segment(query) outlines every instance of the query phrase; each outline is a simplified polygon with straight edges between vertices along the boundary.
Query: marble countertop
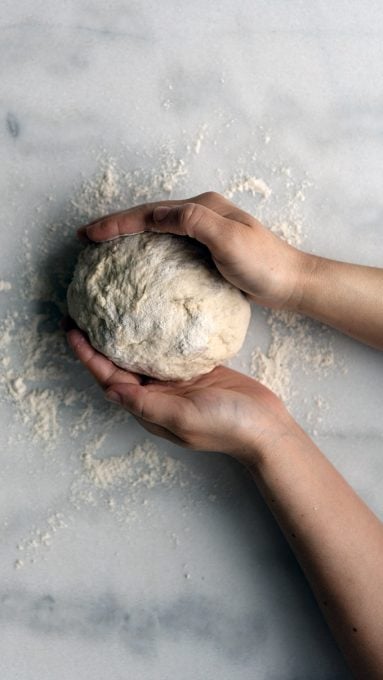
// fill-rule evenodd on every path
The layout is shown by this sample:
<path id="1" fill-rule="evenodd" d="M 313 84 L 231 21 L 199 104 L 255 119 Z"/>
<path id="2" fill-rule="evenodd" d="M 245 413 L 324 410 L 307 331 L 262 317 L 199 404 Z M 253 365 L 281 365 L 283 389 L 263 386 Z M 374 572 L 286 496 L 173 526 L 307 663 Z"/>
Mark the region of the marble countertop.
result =
<path id="1" fill-rule="evenodd" d="M 149 198 L 192 195 L 208 189 L 222 191 L 294 240 L 301 235 L 303 248 L 331 257 L 382 266 L 382 119 L 383 9 L 380 2 L 272 0 L 210 3 L 120 1 L 4 3 L 0 13 L 1 281 L 12 284 L 0 286 L 1 431 L 0 680 L 125 680 L 251 680 L 334 680 L 349 677 L 302 574 L 280 532 L 243 468 L 223 455 L 191 453 L 146 436 L 135 423 L 107 404 L 67 351 L 58 327 L 69 270 L 78 248 L 72 236 L 74 226 L 106 210 Z M 377 514 L 383 511 L 382 403 L 383 399 L 382 360 L 378 353 L 317 325 L 299 321 L 287 334 L 293 338 L 284 389 L 293 413 Z M 257 372 L 255 346 L 269 357 L 271 342 L 284 342 L 271 317 L 255 308 L 246 347 L 234 363 L 240 370 Z M 262 179 L 272 192 L 269 198 L 251 189 L 251 178 Z M 306 360 L 296 361 L 301 342 Z"/>

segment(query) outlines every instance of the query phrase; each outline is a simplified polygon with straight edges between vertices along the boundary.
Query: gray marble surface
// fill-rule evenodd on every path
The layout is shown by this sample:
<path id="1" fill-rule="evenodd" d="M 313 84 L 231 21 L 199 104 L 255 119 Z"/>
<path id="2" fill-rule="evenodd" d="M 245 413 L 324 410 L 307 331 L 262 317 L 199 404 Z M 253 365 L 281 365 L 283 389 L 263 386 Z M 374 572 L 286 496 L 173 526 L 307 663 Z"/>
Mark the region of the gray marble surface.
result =
<path id="1" fill-rule="evenodd" d="M 7 377 L 3 381 L 1 412 L 0 680 L 140 679 L 145 680 L 254 680 L 331 680 L 349 677 L 301 572 L 274 521 L 242 468 L 222 455 L 189 453 L 156 441 L 157 449 L 181 470 L 168 485 L 154 465 L 154 482 L 147 484 L 129 467 L 130 481 L 96 486 L 94 477 L 84 481 L 84 451 L 94 431 L 99 435 L 113 417 L 117 422 L 95 453 L 101 458 L 130 456 L 127 452 L 146 438 L 130 418 L 121 423 L 69 355 L 58 359 L 50 317 L 58 318 L 57 296 L 25 295 L 26 271 L 51 278 L 74 253 L 70 232 L 88 211 L 72 207 L 85 178 L 95 177 L 108 157 L 131 175 L 125 202 L 135 196 L 131 172 L 148 179 L 146 194 L 178 197 L 210 189 L 222 191 L 238 173 L 262 177 L 274 193 L 269 214 L 258 196 L 237 194 L 232 198 L 270 222 L 291 202 L 294 187 L 308 184 L 300 210 L 306 236 L 304 248 L 332 257 L 382 266 L 382 180 L 383 8 L 381 2 L 338 1 L 183 2 L 87 1 L 17 3 L 3 0 L 0 11 L 1 279 L 12 282 L 12 290 L 0 292 L 2 318 L 19 309 L 12 346 L 1 349 L 12 361 L 1 370 L 13 379 L 25 374 L 25 346 L 16 333 L 38 320 L 44 363 L 65 361 L 65 375 L 48 384 L 48 401 L 55 402 L 61 385 L 80 383 L 93 410 L 77 439 L 69 435 L 78 412 L 69 406 L 61 416 L 53 447 L 37 435 L 31 400 L 23 415 L 22 400 L 9 398 Z M 383 401 L 382 359 L 377 353 L 331 331 L 326 337 L 335 356 L 335 367 L 327 373 L 293 369 L 291 408 L 304 427 L 313 431 L 320 446 L 377 513 L 383 513 L 382 405 Z M 255 310 L 247 347 L 235 365 L 248 371 L 250 351 L 257 341 L 267 343 L 269 325 L 262 310 Z M 155 178 L 169 165 L 179 177 L 170 187 Z M 310 421 L 310 406 L 319 394 L 329 407 Z M 25 380 L 26 394 L 44 388 L 34 376 Z M 323 331 L 314 325 L 310 330 L 315 343 Z"/>

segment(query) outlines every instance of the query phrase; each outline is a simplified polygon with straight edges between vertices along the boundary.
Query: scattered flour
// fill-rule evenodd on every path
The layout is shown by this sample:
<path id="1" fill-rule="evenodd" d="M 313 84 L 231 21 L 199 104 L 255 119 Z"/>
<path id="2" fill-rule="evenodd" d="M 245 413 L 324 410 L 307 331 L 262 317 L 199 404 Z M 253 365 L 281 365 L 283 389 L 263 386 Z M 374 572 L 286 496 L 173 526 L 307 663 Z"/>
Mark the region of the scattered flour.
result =
<path id="1" fill-rule="evenodd" d="M 199 155 L 202 147 L 202 145 L 205 139 L 208 127 L 207 124 L 203 124 L 205 125 L 202 125 L 198 133 L 193 145 L 188 145 L 187 148 L 188 151 L 194 151 L 195 155 Z"/>
<path id="2" fill-rule="evenodd" d="M 114 430 L 127 421 L 127 414 L 104 402 L 93 382 L 82 375 L 78 386 L 74 380 L 76 364 L 58 327 L 60 318 L 65 311 L 66 290 L 80 246 L 73 239 L 74 226 L 136 203 L 171 197 L 175 191 L 189 193 L 185 185 L 192 157 L 199 156 L 207 136 L 207 126 L 202 126 L 193 142 L 187 145 L 184 157 L 180 158 L 168 148 L 160 151 L 160 161 L 149 170 L 122 171 L 116 161 L 108 158 L 101 159 L 98 173 L 77 187 L 63 220 L 57 223 L 43 223 L 38 212 L 34 227 L 39 230 L 40 242 L 31 239 L 27 228 L 23 240 L 18 285 L 0 280 L 0 291 L 9 292 L 9 303 L 0 326 L 0 399 L 12 405 L 16 423 L 10 425 L 9 447 L 23 439 L 35 453 L 41 452 L 59 468 L 58 451 L 67 451 L 74 471 L 69 481 L 69 506 L 52 512 L 19 543 L 15 569 L 35 561 L 41 548 L 48 549 L 58 531 L 70 527 L 76 515 L 85 506 L 103 506 L 113 513 L 117 521 L 126 522 L 150 510 L 150 495 L 157 487 L 190 486 L 191 482 L 204 483 L 192 471 L 192 467 L 159 450 L 153 442 L 145 439 L 130 450 L 108 455 Z M 312 371 L 322 377 L 339 365 L 331 344 L 331 333 L 303 318 L 285 313 L 265 312 L 271 338 L 267 348 L 253 348 L 249 371 L 290 403 L 295 403 L 294 377 L 297 370 Z M 304 237 L 300 208 L 309 182 L 295 182 L 290 169 L 282 166 L 268 169 L 265 180 L 253 173 L 253 156 L 248 170 L 228 178 L 217 172 L 221 192 L 248 210 L 252 211 L 274 231 L 294 245 L 300 245 Z M 307 420 L 314 428 L 320 425 L 320 412 L 325 413 L 327 406 L 319 396 L 311 405 Z M 13 311 L 13 296 L 18 296 L 18 312 Z"/>
<path id="3" fill-rule="evenodd" d="M 43 525 L 39 527 L 32 528 L 27 537 L 21 539 L 17 545 L 17 550 L 22 556 L 14 561 L 14 568 L 20 569 L 28 564 L 32 564 L 41 559 L 41 549 L 47 550 L 51 547 L 54 536 L 59 530 L 66 529 L 74 522 L 74 517 L 65 516 L 62 512 L 57 512 L 48 516 Z"/>
<path id="4" fill-rule="evenodd" d="M 340 366 L 340 361 L 336 361 L 331 338 L 331 332 L 323 326 L 293 313 L 277 311 L 267 311 L 267 322 L 270 328 L 270 340 L 267 350 L 263 352 L 258 346 L 252 351 L 250 366 L 250 373 L 273 391 L 288 404 L 298 395 L 293 386 L 293 374 L 301 369 L 306 373 L 313 372 L 324 378 L 335 365 Z M 318 407 L 322 406 L 318 401 Z"/>
<path id="5" fill-rule="evenodd" d="M 176 158 L 172 153 L 166 154 L 162 152 L 160 167 L 147 172 L 139 170 L 127 171 L 118 168 L 114 159 L 100 159 L 100 172 L 93 178 L 85 180 L 71 201 L 71 205 L 77 215 L 79 223 L 93 220 L 112 211 L 122 210 L 128 206 L 161 197 L 170 198 L 173 191 L 187 175 L 187 169 L 185 160 Z"/>
<path id="6" fill-rule="evenodd" d="M 107 163 L 103 163 L 100 174 L 94 179 L 89 180 L 83 183 L 81 189 L 72 200 L 72 206 L 82 215 L 91 219 L 106 214 L 114 200 L 118 199 L 120 187 L 119 183 L 120 179 L 114 159 L 110 159 Z"/>
<path id="7" fill-rule="evenodd" d="M 184 485 L 180 475 L 186 468 L 181 462 L 165 454 L 161 454 L 155 444 L 148 440 L 135 446 L 123 456 L 113 456 L 106 458 L 99 458 L 95 456 L 96 451 L 101 447 L 105 439 L 105 435 L 101 435 L 87 445 L 82 456 L 84 468 L 89 478 L 97 488 L 106 489 L 113 487 L 128 487 L 130 493 L 137 488 L 144 487 L 150 489 L 160 484 L 170 485 L 177 481 Z"/>
<path id="8" fill-rule="evenodd" d="M 253 176 L 242 176 L 237 179 L 234 179 L 224 193 L 227 198 L 232 199 L 235 195 L 235 194 L 247 192 L 254 196 L 257 194 L 261 194 L 264 199 L 268 199 L 273 192 L 263 179 L 257 178 Z"/>

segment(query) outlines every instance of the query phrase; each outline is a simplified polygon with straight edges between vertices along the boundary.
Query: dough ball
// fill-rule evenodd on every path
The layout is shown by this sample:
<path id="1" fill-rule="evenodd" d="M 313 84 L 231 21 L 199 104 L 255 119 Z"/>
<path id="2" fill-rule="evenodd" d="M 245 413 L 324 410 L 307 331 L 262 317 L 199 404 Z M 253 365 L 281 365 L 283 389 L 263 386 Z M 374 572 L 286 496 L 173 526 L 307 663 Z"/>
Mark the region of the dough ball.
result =
<path id="1" fill-rule="evenodd" d="M 191 239 L 170 235 L 142 233 L 87 247 L 81 252 L 68 293 L 69 312 L 80 328 L 87 332 L 92 345 L 120 367 L 164 380 L 186 380 L 209 371 L 236 353 L 243 343 L 250 318 L 250 304 L 241 292 L 223 279 L 214 265 L 206 248 Z"/>

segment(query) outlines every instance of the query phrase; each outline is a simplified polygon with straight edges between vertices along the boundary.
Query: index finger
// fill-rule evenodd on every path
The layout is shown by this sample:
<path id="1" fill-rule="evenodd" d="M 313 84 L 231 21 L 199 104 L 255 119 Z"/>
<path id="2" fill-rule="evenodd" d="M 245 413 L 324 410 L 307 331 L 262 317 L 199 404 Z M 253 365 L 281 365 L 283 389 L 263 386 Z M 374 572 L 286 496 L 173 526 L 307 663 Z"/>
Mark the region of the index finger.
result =
<path id="1" fill-rule="evenodd" d="M 80 228 L 77 233 L 80 239 L 96 242 L 111 240 L 124 235 L 140 233 L 147 230 L 151 230 L 157 226 L 153 219 L 153 212 L 156 207 L 161 206 L 178 206 L 189 203 L 196 203 L 206 207 L 215 212 L 222 217 L 231 216 L 232 219 L 236 212 L 241 213 L 232 202 L 219 194 L 214 192 L 205 192 L 194 197 L 186 199 L 161 201 L 139 205 L 121 212 L 111 214 Z"/>

